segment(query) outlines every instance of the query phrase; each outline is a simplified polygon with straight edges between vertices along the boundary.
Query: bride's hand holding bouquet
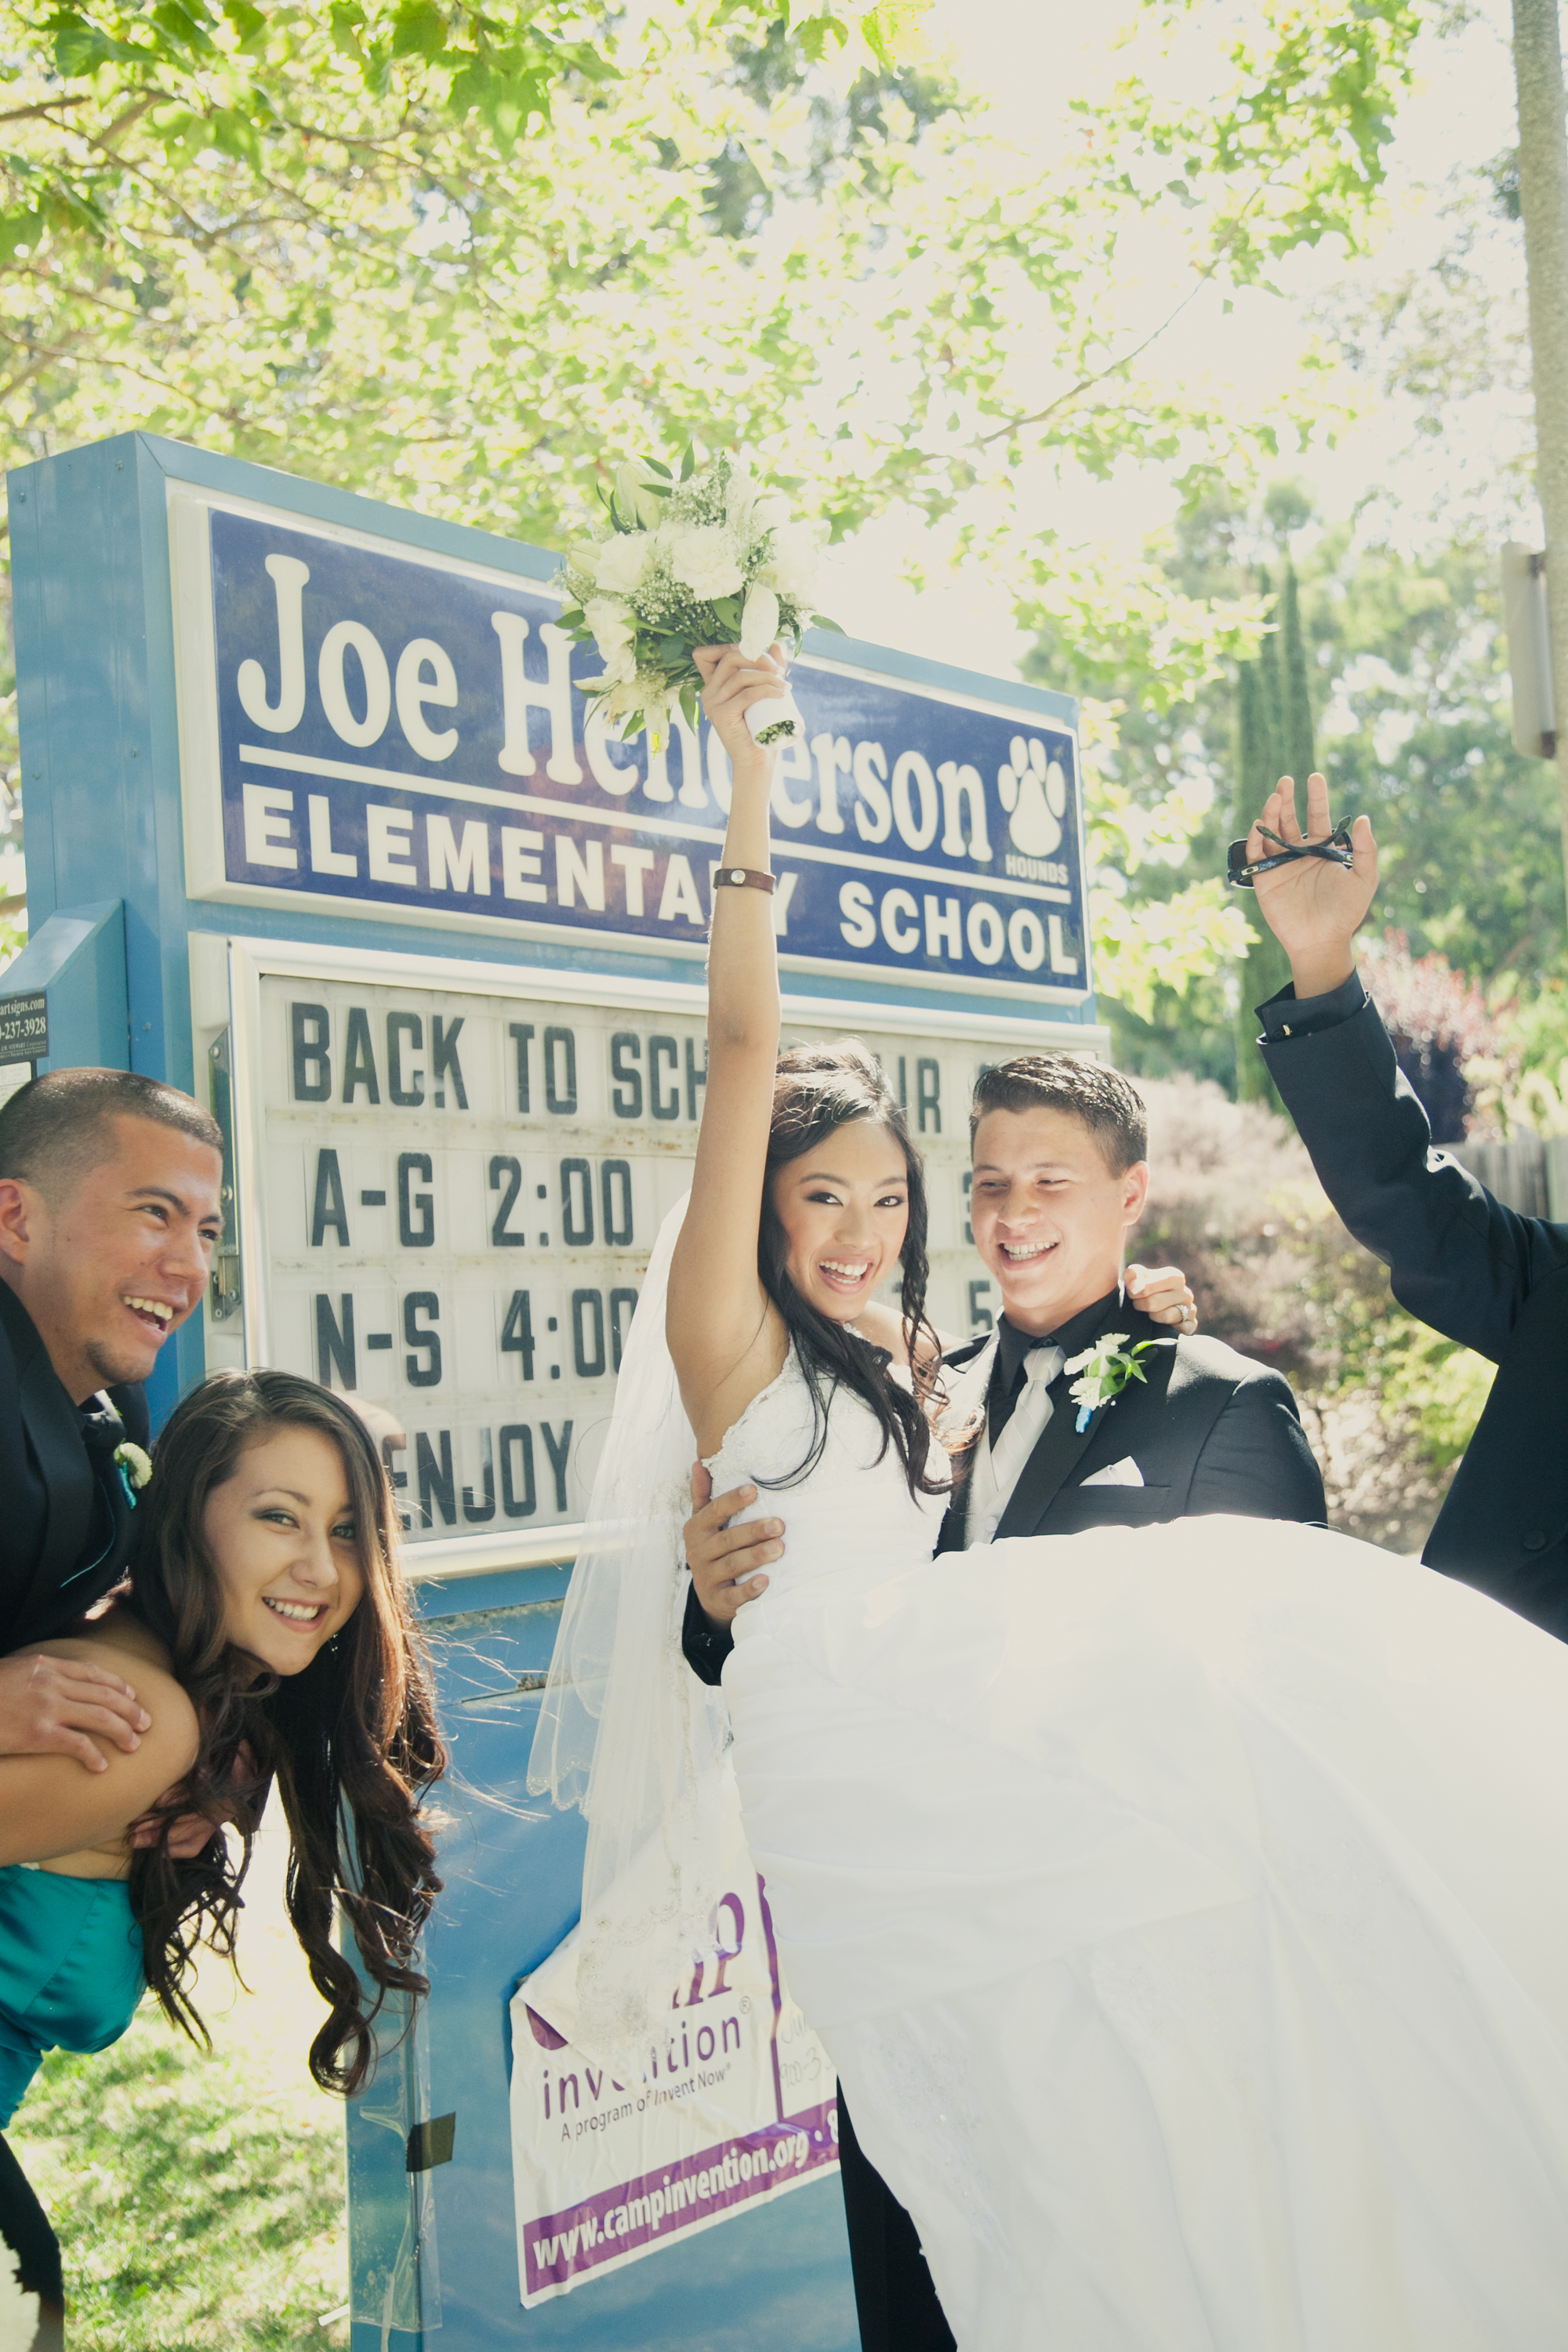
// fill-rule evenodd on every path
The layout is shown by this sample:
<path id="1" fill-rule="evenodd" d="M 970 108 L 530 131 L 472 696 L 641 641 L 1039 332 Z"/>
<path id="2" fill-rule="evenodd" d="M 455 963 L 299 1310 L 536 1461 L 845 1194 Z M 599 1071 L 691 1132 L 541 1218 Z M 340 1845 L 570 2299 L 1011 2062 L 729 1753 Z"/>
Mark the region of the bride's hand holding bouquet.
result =
<path id="1" fill-rule="evenodd" d="M 784 646 L 776 641 L 765 651 L 750 657 L 737 644 L 694 647 L 692 657 L 702 681 L 701 707 L 731 760 L 739 779 L 743 771 L 770 784 L 776 753 L 773 744 L 760 742 L 748 722 L 748 712 L 788 698 L 788 662 Z"/>
<path id="2" fill-rule="evenodd" d="M 602 677 L 583 684 L 605 720 L 619 723 L 624 740 L 647 729 L 657 751 L 678 708 L 689 726 L 697 724 L 697 697 L 709 679 L 698 658 L 700 649 L 733 646 L 754 664 L 777 639 L 795 647 L 808 624 L 837 628 L 815 608 L 822 533 L 818 526 L 794 519 L 787 498 L 753 478 L 744 462 L 724 451 L 700 469 L 689 446 L 677 468 L 649 458 L 620 466 L 613 492 L 601 491 L 609 527 L 569 547 L 562 578 L 566 599 L 559 625 L 578 642 L 595 644 L 605 666 Z M 805 723 L 781 676 L 769 694 L 748 704 L 750 733 L 763 745 L 804 738 Z"/>

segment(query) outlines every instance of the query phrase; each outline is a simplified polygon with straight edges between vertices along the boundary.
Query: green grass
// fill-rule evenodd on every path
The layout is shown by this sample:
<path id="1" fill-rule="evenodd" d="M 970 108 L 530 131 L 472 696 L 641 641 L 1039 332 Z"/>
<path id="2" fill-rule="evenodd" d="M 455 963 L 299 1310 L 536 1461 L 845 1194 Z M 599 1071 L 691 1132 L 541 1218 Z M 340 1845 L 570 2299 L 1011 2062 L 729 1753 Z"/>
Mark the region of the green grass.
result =
<path id="1" fill-rule="evenodd" d="M 207 1965 L 199 1999 L 216 2045 L 209 2057 L 174 2032 L 148 2002 L 121 2042 L 96 2058 L 52 2054 L 8 2133 L 64 2247 L 70 2352 L 335 2352 L 349 2342 L 347 2321 L 322 2327 L 320 2319 L 347 2301 L 342 2105 L 316 2090 L 305 2071 L 304 2053 L 321 2011 L 288 1931 L 258 1918 L 243 1962 L 253 1993 L 235 1992 L 226 1969 Z"/>

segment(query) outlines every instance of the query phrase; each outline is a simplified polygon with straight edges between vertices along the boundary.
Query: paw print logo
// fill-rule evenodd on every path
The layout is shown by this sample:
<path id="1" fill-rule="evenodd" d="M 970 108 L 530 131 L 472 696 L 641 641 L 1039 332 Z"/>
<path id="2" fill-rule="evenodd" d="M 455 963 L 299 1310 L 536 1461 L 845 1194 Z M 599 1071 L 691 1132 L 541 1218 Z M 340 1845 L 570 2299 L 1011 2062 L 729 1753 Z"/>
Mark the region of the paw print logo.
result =
<path id="1" fill-rule="evenodd" d="M 1013 738 L 1010 746 L 1011 765 L 1003 765 L 998 773 L 998 790 L 1003 808 L 1008 814 L 1010 835 L 1015 848 L 1030 856 L 1052 856 L 1061 843 L 1069 792 L 1065 772 L 1059 761 L 1048 761 L 1045 746 L 1038 739 Z"/>

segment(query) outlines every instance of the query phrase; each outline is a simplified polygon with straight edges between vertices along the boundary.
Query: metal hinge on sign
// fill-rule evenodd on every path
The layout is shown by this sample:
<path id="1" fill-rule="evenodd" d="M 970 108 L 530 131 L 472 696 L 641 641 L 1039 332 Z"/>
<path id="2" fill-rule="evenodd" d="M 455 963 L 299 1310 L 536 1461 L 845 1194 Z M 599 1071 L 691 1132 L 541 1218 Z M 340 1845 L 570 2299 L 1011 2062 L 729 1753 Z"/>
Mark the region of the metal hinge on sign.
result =
<path id="1" fill-rule="evenodd" d="M 209 1090 L 211 1109 L 224 1135 L 224 1165 L 222 1193 L 223 1227 L 216 1249 L 209 1284 L 208 1313 L 215 1324 L 226 1321 L 240 1311 L 243 1300 L 237 1211 L 237 1184 L 229 1032 L 226 1029 L 209 1048 Z"/>
<path id="2" fill-rule="evenodd" d="M 405 2163 L 408 2173 L 425 2171 L 451 2161 L 454 2154 L 456 2115 L 454 2111 L 446 2115 L 419 2121 L 407 2134 Z"/>

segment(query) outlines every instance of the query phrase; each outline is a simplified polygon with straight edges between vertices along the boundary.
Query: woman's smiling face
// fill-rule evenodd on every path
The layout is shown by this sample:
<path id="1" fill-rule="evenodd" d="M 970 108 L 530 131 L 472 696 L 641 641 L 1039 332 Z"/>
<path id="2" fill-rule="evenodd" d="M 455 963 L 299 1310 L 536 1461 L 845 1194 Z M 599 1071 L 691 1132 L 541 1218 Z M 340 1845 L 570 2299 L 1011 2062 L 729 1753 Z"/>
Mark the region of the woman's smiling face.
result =
<path id="1" fill-rule="evenodd" d="M 245 1448 L 231 1476 L 210 1492 L 203 1516 L 203 1536 L 224 1592 L 226 1638 L 285 1677 L 300 1673 L 352 1615 L 364 1591 L 359 1537 L 342 1456 L 337 1444 L 316 1429 L 287 1425 L 272 1429 Z"/>
<path id="2" fill-rule="evenodd" d="M 805 1154 L 777 1171 L 772 1181 L 773 1204 L 788 1240 L 787 1271 L 797 1293 L 834 1322 L 850 1323 L 897 1266 L 908 1227 L 910 1181 L 903 1149 L 888 1129 L 868 1118 L 846 1121 Z"/>

